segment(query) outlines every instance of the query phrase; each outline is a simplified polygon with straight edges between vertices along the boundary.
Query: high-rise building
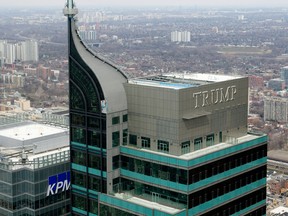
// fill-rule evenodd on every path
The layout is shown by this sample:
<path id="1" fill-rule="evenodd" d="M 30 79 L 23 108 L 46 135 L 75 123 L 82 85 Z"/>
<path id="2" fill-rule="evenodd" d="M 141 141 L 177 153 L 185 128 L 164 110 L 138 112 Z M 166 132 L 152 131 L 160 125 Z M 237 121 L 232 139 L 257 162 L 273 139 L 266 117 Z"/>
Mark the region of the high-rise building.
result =
<path id="1" fill-rule="evenodd" d="M 84 31 L 79 31 L 79 34 L 82 40 L 84 40 L 86 42 L 93 42 L 97 41 L 97 32 L 94 30 L 82 30 Z"/>
<path id="2" fill-rule="evenodd" d="M 3 41 L 0 41 L 0 58 L 4 60 L 2 60 L 2 64 L 6 63 L 7 64 L 12 64 L 18 61 L 30 61 L 37 62 L 39 59 L 38 42 L 34 40 L 29 40 L 22 42 L 17 43 L 15 44 L 9 43 L 5 40 L 1 40 Z"/>
<path id="3" fill-rule="evenodd" d="M 266 211 L 266 170 L 267 136 L 247 133 L 248 78 L 205 74 L 173 74 L 134 79 L 128 79 L 125 74 L 113 64 L 88 49 L 82 42 L 77 32 L 74 17 L 78 12 L 72 0 L 68 0 L 63 13 L 68 17 L 70 102 L 70 126 L 72 210 L 72 215 L 135 215 L 160 216 L 215 215 L 264 215 Z"/>
<path id="4" fill-rule="evenodd" d="M 38 42 L 34 40 L 27 40 L 24 42 L 22 42 L 22 59 L 20 60 L 27 61 L 32 61 L 37 62 L 39 59 Z"/>
<path id="5" fill-rule="evenodd" d="M 287 89 L 288 85 L 288 66 L 284 66 L 286 67 L 282 67 L 280 72 L 281 78 L 281 79 L 285 81 L 285 85 Z"/>
<path id="6" fill-rule="evenodd" d="M 190 42 L 191 40 L 191 33 L 188 31 L 175 31 L 171 32 L 171 41 L 174 42 Z"/>
<path id="7" fill-rule="evenodd" d="M 267 120 L 280 122 L 283 123 L 287 123 L 288 121 L 288 100 L 287 98 L 275 97 L 265 97 L 264 100 L 264 120 L 267 121 Z"/>
<path id="8" fill-rule="evenodd" d="M 0 175 L 0 216 L 14 216 L 27 215 L 34 216 L 45 215 L 49 216 L 56 215 L 70 215 L 70 158 L 69 141 L 68 118 L 61 116 L 45 115 L 41 116 L 42 123 L 38 122 L 33 122 L 26 117 L 33 119 L 32 115 L 25 113 L 0 118 Z M 40 120 L 40 114 L 36 117 Z"/>
<path id="9" fill-rule="evenodd" d="M 13 64 L 16 58 L 16 46 L 15 44 L 7 43 L 5 48 L 6 54 L 6 63 L 9 64 Z"/>

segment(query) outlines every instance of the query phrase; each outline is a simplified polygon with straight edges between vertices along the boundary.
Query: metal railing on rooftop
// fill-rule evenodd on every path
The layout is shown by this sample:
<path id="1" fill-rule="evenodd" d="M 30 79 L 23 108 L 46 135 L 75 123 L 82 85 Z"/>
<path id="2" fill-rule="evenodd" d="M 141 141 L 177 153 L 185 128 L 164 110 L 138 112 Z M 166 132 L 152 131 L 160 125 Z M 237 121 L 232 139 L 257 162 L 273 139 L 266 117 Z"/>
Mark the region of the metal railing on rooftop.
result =
<path id="1" fill-rule="evenodd" d="M 7 116 L 1 116 L 0 119 L 0 126 L 18 123 L 23 123 L 28 121 L 32 121 L 46 124 L 58 126 L 68 128 L 69 126 L 69 117 L 67 116 L 57 115 L 49 113 L 42 113 L 38 114 L 27 112 L 25 113 L 19 113 Z"/>

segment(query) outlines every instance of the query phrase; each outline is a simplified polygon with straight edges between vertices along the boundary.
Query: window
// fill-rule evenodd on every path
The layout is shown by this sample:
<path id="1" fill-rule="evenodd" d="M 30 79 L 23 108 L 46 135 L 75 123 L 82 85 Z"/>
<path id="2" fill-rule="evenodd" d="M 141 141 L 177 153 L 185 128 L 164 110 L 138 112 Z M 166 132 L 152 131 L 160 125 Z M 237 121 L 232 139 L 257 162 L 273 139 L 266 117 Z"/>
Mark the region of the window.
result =
<path id="1" fill-rule="evenodd" d="M 169 153 L 169 142 L 168 141 L 158 140 L 158 150 L 161 152 Z"/>
<path id="2" fill-rule="evenodd" d="M 219 141 L 221 144 L 222 140 L 222 131 L 220 131 L 219 134 Z"/>
<path id="3" fill-rule="evenodd" d="M 112 135 L 112 146 L 114 147 L 119 146 L 120 142 L 120 135 L 119 131 L 115 131 L 117 132 L 113 132 Z"/>
<path id="4" fill-rule="evenodd" d="M 96 200 L 89 199 L 90 204 L 89 207 L 89 212 L 90 212 L 97 215 L 98 213 L 98 201 Z"/>
<path id="5" fill-rule="evenodd" d="M 101 137 L 102 135 L 101 147 L 104 149 L 106 149 L 106 134 L 102 133 Z"/>
<path id="6" fill-rule="evenodd" d="M 212 135 L 208 135 L 206 138 L 206 145 L 207 147 L 210 146 L 214 145 L 214 134 L 210 134 Z"/>
<path id="7" fill-rule="evenodd" d="M 89 189 L 91 189 L 95 191 L 99 191 L 100 193 L 101 189 L 101 180 L 99 178 L 90 176 L 89 179 Z"/>
<path id="8" fill-rule="evenodd" d="M 186 142 L 181 143 L 181 154 L 185 154 L 190 152 L 190 141 L 186 141 Z"/>
<path id="9" fill-rule="evenodd" d="M 72 114 L 71 115 L 71 124 L 74 125 L 81 126 L 85 126 L 85 117 L 80 115 Z"/>
<path id="10" fill-rule="evenodd" d="M 200 150 L 202 147 L 202 137 L 195 139 L 194 142 L 194 150 L 197 151 L 195 150 Z"/>
<path id="11" fill-rule="evenodd" d="M 100 148 L 101 148 L 101 136 L 100 132 L 94 131 L 88 131 L 89 145 L 94 146 Z"/>
<path id="12" fill-rule="evenodd" d="M 72 159 L 71 157 L 72 161 L 72 162 L 77 164 L 86 166 L 86 153 L 84 152 L 73 150 L 72 151 Z"/>
<path id="13" fill-rule="evenodd" d="M 83 98 L 78 88 L 74 87 L 74 85 L 70 85 L 70 96 L 71 94 L 70 103 L 70 108 L 73 109 L 81 110 L 85 110 L 85 103 Z"/>
<path id="14" fill-rule="evenodd" d="M 144 148 L 150 148 L 150 138 L 145 137 L 141 137 L 141 141 L 143 149 Z"/>
<path id="15" fill-rule="evenodd" d="M 133 145 L 137 145 L 137 136 L 132 134 L 129 134 L 129 144 Z"/>
<path id="16" fill-rule="evenodd" d="M 100 119 L 96 119 L 96 118 L 89 117 L 88 120 L 88 126 L 93 128 L 94 129 L 100 129 Z"/>
<path id="17" fill-rule="evenodd" d="M 86 197 L 78 196 L 80 195 L 73 194 L 72 197 L 72 206 L 82 210 L 85 210 L 85 212 L 87 208 L 86 205 Z"/>
<path id="18" fill-rule="evenodd" d="M 80 89 L 84 96 L 85 94 L 86 104 L 82 103 L 87 106 L 86 107 L 87 111 L 95 112 L 99 112 L 101 109 L 100 105 L 99 101 L 100 102 L 97 92 L 99 93 L 98 89 L 94 88 L 100 85 L 98 84 L 97 86 L 97 80 L 95 83 L 95 80 L 89 76 L 89 72 L 92 73 L 92 72 L 88 67 L 87 69 L 89 70 L 82 70 L 75 62 L 71 62 L 70 67 L 71 65 L 70 77 L 73 81 L 70 86 L 74 89 L 72 93 L 73 95 L 75 94 L 75 90 L 78 91 L 80 90 L 76 90 L 73 83 L 75 83 Z M 84 102 L 84 100 L 80 101 L 77 97 L 77 103 L 75 104 L 74 100 L 70 103 L 73 105 L 78 105 L 80 102 Z"/>
<path id="19" fill-rule="evenodd" d="M 86 187 L 86 175 L 83 173 L 81 173 L 73 171 L 72 174 L 72 180 L 73 184 L 84 187 Z"/>
<path id="20" fill-rule="evenodd" d="M 124 114 L 126 115 L 123 115 L 123 122 L 127 122 L 128 120 L 128 114 Z"/>
<path id="21" fill-rule="evenodd" d="M 112 125 L 119 124 L 120 120 L 119 116 L 115 117 L 113 117 L 112 120 Z"/>
<path id="22" fill-rule="evenodd" d="M 80 143 L 84 144 L 86 143 L 86 139 L 85 130 L 80 128 L 76 128 L 72 127 L 72 130 L 71 141 Z"/>
<path id="23" fill-rule="evenodd" d="M 114 170 L 119 168 L 120 160 L 120 156 L 118 155 L 116 157 L 115 155 L 112 159 L 113 169 Z"/>
<path id="24" fill-rule="evenodd" d="M 123 132 L 123 145 L 127 145 L 127 143 L 128 139 L 127 141 L 128 135 L 128 129 L 124 129 Z"/>
<path id="25" fill-rule="evenodd" d="M 89 154 L 89 167 L 96 169 L 101 170 L 101 157 L 93 154 Z"/>
<path id="26" fill-rule="evenodd" d="M 94 169 L 102 170 L 103 171 L 107 171 L 107 167 L 106 164 L 107 162 L 106 157 L 102 157 L 102 161 L 100 155 L 93 154 L 89 154 L 88 157 L 88 166 Z"/>

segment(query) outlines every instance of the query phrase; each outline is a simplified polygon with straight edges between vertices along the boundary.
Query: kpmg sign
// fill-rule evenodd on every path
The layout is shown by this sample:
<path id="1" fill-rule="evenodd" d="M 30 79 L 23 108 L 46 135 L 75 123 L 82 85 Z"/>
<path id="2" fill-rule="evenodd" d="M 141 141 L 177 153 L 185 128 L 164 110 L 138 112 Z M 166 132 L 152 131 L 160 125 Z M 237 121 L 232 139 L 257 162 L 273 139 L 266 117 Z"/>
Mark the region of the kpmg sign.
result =
<path id="1" fill-rule="evenodd" d="M 57 175 L 51 176 L 48 179 L 48 183 L 47 196 L 54 195 L 60 192 L 63 192 L 69 189 L 70 187 L 70 172 L 65 172 Z"/>

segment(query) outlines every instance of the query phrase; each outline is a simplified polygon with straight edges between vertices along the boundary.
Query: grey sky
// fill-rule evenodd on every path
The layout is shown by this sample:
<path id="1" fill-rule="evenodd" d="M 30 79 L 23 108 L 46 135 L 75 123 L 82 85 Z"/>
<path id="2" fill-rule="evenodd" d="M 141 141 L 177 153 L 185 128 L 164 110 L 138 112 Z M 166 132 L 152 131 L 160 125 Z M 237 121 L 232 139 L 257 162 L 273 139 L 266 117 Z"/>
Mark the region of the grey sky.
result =
<path id="1" fill-rule="evenodd" d="M 232 6 L 236 7 L 241 6 L 249 6 L 256 7 L 254 6 L 263 7 L 288 7 L 288 0 L 238 0 L 181 0 L 126 0 L 77 0 L 75 1 L 79 9 L 80 8 L 88 5 L 91 6 L 114 6 L 125 5 L 134 6 L 153 5 L 157 6 L 161 5 L 166 6 L 164 5 L 186 6 L 184 5 L 199 6 Z M 63 7 L 65 0 L 0 0 L 1 7 L 17 7 L 21 6 L 21 7 L 25 6 L 29 7 L 33 6 L 37 7 L 41 6 L 56 7 Z"/>

